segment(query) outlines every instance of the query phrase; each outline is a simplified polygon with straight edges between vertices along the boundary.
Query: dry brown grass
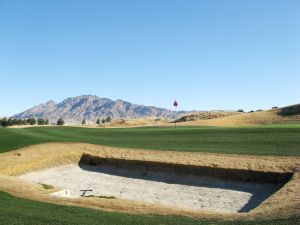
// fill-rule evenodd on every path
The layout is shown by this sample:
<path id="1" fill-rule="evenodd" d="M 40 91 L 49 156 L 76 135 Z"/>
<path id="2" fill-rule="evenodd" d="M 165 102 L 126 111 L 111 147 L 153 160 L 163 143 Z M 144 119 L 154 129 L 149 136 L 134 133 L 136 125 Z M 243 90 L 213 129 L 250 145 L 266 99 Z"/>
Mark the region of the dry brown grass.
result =
<path id="1" fill-rule="evenodd" d="M 112 128 L 116 127 L 118 128 L 125 127 L 123 128 L 132 127 L 153 126 L 163 126 L 169 124 L 170 124 L 171 121 L 167 119 L 162 118 L 150 117 L 145 117 L 143 118 L 130 118 L 113 120 L 112 122 L 104 125 L 103 127 L 107 127 Z"/>
<path id="2" fill-rule="evenodd" d="M 259 125 L 276 124 L 280 124 L 294 122 L 299 122 L 300 124 L 300 114 L 296 115 L 284 115 L 284 116 L 279 114 L 279 109 L 274 110 L 264 111 L 249 113 L 242 113 L 220 118 L 205 120 L 199 120 L 186 122 L 178 123 L 178 125 L 187 126 L 250 126 Z"/>
<path id="3" fill-rule="evenodd" d="M 184 122 L 200 120 L 207 120 L 211 119 L 222 118 L 237 114 L 241 114 L 241 112 L 231 111 L 224 111 L 221 110 L 217 111 L 207 111 L 194 113 L 183 116 L 176 120 L 176 122 Z"/>
<path id="4" fill-rule="evenodd" d="M 242 217 L 252 218 L 255 217 L 272 217 L 276 218 L 291 215 L 300 215 L 300 209 L 299 205 L 300 179 L 300 173 L 297 167 L 300 163 L 300 157 L 251 156 L 229 155 L 202 153 L 189 153 L 166 151 L 155 151 L 137 150 L 116 148 L 78 143 L 50 143 L 31 146 L 22 149 L 0 154 L 0 190 L 7 192 L 19 197 L 59 204 L 72 205 L 109 210 L 115 210 L 133 213 L 138 213 L 172 214 L 188 216 L 195 218 L 213 218 L 234 219 Z M 257 171 L 276 172 L 294 172 L 293 178 L 282 188 L 258 207 L 248 213 L 218 213 L 206 211 L 192 210 L 185 210 L 175 207 L 171 208 L 155 204 L 119 199 L 109 199 L 89 198 L 69 199 L 53 197 L 48 194 L 49 190 L 43 189 L 41 185 L 23 181 L 15 176 L 31 171 L 45 169 L 62 165 L 78 163 L 83 153 L 93 154 L 102 157 L 146 161 L 183 164 L 215 167 L 220 168 L 225 168 L 244 169 Z"/>

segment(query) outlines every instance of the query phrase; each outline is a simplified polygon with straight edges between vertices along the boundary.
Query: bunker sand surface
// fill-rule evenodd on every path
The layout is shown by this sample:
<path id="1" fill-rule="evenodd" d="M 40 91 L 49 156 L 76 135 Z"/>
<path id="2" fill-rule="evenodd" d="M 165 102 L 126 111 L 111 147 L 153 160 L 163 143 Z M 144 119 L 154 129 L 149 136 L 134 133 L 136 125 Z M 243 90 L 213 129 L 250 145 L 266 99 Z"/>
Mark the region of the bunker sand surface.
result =
<path id="1" fill-rule="evenodd" d="M 114 210 L 137 213 L 174 214 L 188 216 L 196 218 L 213 218 L 234 219 L 244 217 L 248 218 L 259 217 L 285 217 L 291 215 L 299 215 L 299 183 L 300 178 L 298 169 L 299 157 L 266 157 L 197 153 L 168 152 L 124 149 L 77 143 L 50 143 L 31 146 L 10 152 L 0 154 L 0 190 L 8 192 L 16 196 L 59 204 L 73 205 L 110 210 Z M 70 171 L 75 170 L 97 174 L 101 173 L 105 176 L 109 174 L 121 179 L 129 178 L 135 180 L 141 180 L 133 170 L 127 177 L 122 175 L 123 170 L 115 169 L 121 166 L 130 169 L 142 169 L 143 173 L 145 168 L 154 167 L 154 171 L 147 175 L 145 181 L 154 182 L 167 181 L 162 185 L 174 185 L 169 179 L 182 180 L 175 185 L 183 186 L 196 180 L 192 179 L 183 182 L 184 174 L 172 175 L 178 177 L 165 177 L 170 167 L 172 171 L 182 170 L 197 176 L 194 171 L 206 172 L 210 175 L 221 171 L 222 176 L 232 175 L 237 170 L 242 173 L 238 179 L 243 179 L 250 174 L 250 179 L 266 179 L 273 186 L 275 180 L 282 180 L 281 174 L 290 175 L 290 181 L 283 186 L 280 190 L 264 201 L 257 207 L 246 213 L 235 213 L 241 209 L 233 208 L 224 212 L 214 212 L 208 205 L 201 209 L 190 207 L 178 207 L 164 204 L 160 201 L 143 201 L 138 198 L 123 199 L 121 195 L 114 199 L 84 198 L 69 199 L 54 197 L 48 194 L 57 190 L 44 190 L 40 184 L 19 179 L 18 176 L 42 170 L 48 171 L 66 168 Z M 187 188 L 203 188 L 203 180 L 198 180 L 202 185 L 191 184 Z M 218 177 L 212 177 L 210 181 L 214 180 L 213 185 L 216 187 Z M 264 173 L 276 179 L 263 178 Z M 158 168 L 163 170 L 161 174 L 156 173 Z M 248 171 L 258 172 L 258 178 L 253 173 Z M 165 164 L 172 165 L 166 168 Z M 132 188 L 136 186 L 133 181 Z M 134 164 L 134 167 L 127 166 Z"/>
<path id="2" fill-rule="evenodd" d="M 80 197 L 82 193 L 80 190 L 84 189 L 93 190 L 89 194 L 96 196 L 113 196 L 119 198 L 155 203 L 184 208 L 208 210 L 223 212 L 230 212 L 247 211 L 255 207 L 278 189 L 279 185 L 242 182 L 225 181 L 208 177 L 187 176 L 161 172 L 146 172 L 139 170 L 130 170 L 109 166 L 92 166 L 83 164 L 81 165 L 68 165 L 30 173 L 20 176 L 20 178 L 38 183 L 47 183 L 71 191 L 70 197 Z M 251 200 L 251 204 L 247 203 Z"/>

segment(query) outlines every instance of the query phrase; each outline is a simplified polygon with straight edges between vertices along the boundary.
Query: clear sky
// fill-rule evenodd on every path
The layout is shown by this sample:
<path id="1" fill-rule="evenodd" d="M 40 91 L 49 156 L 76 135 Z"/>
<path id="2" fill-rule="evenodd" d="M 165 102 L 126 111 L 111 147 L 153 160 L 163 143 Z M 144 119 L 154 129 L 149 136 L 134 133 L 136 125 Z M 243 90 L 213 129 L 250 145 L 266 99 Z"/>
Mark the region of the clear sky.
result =
<path id="1" fill-rule="evenodd" d="M 9 116 L 51 99 L 58 102 L 68 97 L 86 94 L 91 94 L 114 99 L 121 99 L 135 103 L 170 108 L 175 98 L 179 103 L 179 109 L 186 110 L 238 109 L 253 110 L 300 103 L 300 0 L 181 0 L 109 0 L 105 1 L 35 0 L 0 0 L 0 116 Z"/>

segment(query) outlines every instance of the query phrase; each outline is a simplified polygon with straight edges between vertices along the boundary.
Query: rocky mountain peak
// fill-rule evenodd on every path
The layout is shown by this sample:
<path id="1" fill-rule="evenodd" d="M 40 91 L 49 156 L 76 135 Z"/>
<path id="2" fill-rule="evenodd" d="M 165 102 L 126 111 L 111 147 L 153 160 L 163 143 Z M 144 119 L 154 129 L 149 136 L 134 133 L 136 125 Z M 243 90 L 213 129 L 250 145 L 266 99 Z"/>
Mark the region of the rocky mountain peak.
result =
<path id="1" fill-rule="evenodd" d="M 120 99 L 114 101 L 110 99 L 106 98 L 101 98 L 95 95 L 81 95 L 83 96 L 70 97 L 57 104 L 52 100 L 29 109 L 21 113 L 14 116 L 14 117 L 19 118 L 40 118 L 40 117 L 49 119 L 50 121 L 55 122 L 58 118 L 62 117 L 66 122 L 71 123 L 80 123 L 84 118 L 88 121 L 95 122 L 98 118 L 101 119 L 106 118 L 108 115 L 114 119 L 125 118 L 132 118 L 149 117 L 147 116 L 164 118 L 173 119 L 177 118 L 188 112 L 176 112 L 166 109 L 149 106 L 139 105 L 130 103 Z"/>

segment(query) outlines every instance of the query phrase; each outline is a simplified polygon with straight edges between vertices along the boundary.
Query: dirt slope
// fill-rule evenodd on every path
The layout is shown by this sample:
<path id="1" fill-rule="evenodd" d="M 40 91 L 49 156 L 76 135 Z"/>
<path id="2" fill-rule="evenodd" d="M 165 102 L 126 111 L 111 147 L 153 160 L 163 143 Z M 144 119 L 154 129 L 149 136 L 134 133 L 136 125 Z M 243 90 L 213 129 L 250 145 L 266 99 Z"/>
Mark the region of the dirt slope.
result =
<path id="1" fill-rule="evenodd" d="M 145 118 L 140 118 L 122 119 L 118 119 L 113 121 L 109 124 L 105 125 L 107 127 L 129 127 L 148 126 L 158 126 L 165 125 L 170 123 L 170 120 L 161 118 L 151 117 L 143 117 Z"/>
<path id="2" fill-rule="evenodd" d="M 232 111 L 227 111 L 219 110 L 217 111 L 207 111 L 195 113 L 189 114 L 182 117 L 176 120 L 176 122 L 184 122 L 200 120 L 205 120 L 212 119 L 221 118 L 233 115 L 240 114 L 240 112 Z"/>
<path id="3" fill-rule="evenodd" d="M 221 118 L 209 119 L 201 119 L 193 121 L 179 123 L 177 124 L 187 126 L 193 125 L 197 125 L 220 126 L 244 126 L 259 125 L 274 124 L 291 123 L 293 122 L 300 123 L 300 104 L 295 105 L 282 108 L 265 111 L 261 111 L 249 113 L 242 113 L 229 116 Z"/>

